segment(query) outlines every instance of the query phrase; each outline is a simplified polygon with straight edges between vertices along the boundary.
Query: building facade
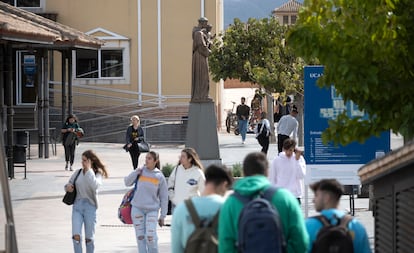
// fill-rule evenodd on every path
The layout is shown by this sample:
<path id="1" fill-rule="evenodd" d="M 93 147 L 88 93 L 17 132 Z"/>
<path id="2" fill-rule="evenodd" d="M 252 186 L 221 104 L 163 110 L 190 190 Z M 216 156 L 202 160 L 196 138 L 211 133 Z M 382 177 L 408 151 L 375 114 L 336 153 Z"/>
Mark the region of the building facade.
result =
<path id="1" fill-rule="evenodd" d="M 279 7 L 275 8 L 272 12 L 273 16 L 275 16 L 278 20 L 280 25 L 292 25 L 296 23 L 298 15 L 299 10 L 302 6 L 303 5 L 299 2 L 295 0 L 289 0 L 289 1 L 285 3 Z"/>

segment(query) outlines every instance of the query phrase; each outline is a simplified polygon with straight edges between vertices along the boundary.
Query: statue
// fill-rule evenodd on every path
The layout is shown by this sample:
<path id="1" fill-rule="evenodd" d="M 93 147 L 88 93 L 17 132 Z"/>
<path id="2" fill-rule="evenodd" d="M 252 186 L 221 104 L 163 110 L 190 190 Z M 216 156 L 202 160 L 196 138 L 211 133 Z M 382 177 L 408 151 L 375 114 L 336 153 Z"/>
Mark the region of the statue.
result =
<path id="1" fill-rule="evenodd" d="M 212 26 L 208 24 L 208 19 L 202 16 L 198 21 L 198 26 L 194 27 L 192 33 L 193 42 L 192 51 L 192 81 L 191 98 L 191 102 L 211 102 L 212 100 L 209 96 L 209 76 L 208 57 L 211 52 L 209 48 L 211 45 L 211 39 L 212 37 L 210 32 Z"/>

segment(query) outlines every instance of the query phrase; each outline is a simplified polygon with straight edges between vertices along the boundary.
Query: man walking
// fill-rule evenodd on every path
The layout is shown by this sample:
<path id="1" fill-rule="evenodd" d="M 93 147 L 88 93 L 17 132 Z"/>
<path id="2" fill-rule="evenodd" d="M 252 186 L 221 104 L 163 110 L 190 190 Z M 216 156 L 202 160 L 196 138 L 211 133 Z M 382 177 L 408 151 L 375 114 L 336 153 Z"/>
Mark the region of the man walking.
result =
<path id="1" fill-rule="evenodd" d="M 298 127 L 299 124 L 296 118 L 297 114 L 298 116 L 298 111 L 296 106 L 293 106 L 293 108 L 290 113 L 290 114 L 282 116 L 278 123 L 277 130 L 278 153 L 282 152 L 283 144 L 284 140 L 288 139 L 292 134 L 291 138 L 297 141 L 297 137 Z"/>
<path id="2" fill-rule="evenodd" d="M 306 174 L 306 163 L 303 156 L 302 157 L 302 152 L 296 149 L 296 144 L 295 140 L 289 138 L 284 141 L 283 146 L 283 152 L 276 156 L 272 162 L 269 173 L 269 181 L 277 187 L 282 187 L 288 189 L 297 199 L 300 204 L 303 191 L 303 180 Z"/>
<path id="3" fill-rule="evenodd" d="M 236 114 L 238 118 L 238 128 L 242 138 L 242 144 L 245 144 L 246 135 L 247 131 L 247 125 L 250 113 L 250 107 L 245 104 L 246 99 L 244 98 L 246 97 L 242 97 L 241 100 L 241 104 L 237 106 L 236 113 Z"/>
<path id="4" fill-rule="evenodd" d="M 220 209 L 224 201 L 223 197 L 225 193 L 232 184 L 232 180 L 231 171 L 226 168 L 221 166 L 211 165 L 206 169 L 205 174 L 206 179 L 205 186 L 202 196 L 190 198 L 197 213 L 201 220 L 207 221 L 211 222 Z M 171 238 L 172 253 L 183 253 L 189 237 L 195 230 L 195 226 L 192 221 L 190 214 L 184 201 L 178 205 L 174 211 L 172 219 Z"/>
<path id="5" fill-rule="evenodd" d="M 295 253 L 306 252 L 308 244 L 308 236 L 306 232 L 302 213 L 297 201 L 293 195 L 286 189 L 280 188 L 275 192 L 271 198 L 271 205 L 273 205 L 279 214 L 280 219 L 287 250 L 288 253 Z M 254 197 L 262 193 L 270 187 L 270 183 L 267 178 L 268 168 L 268 161 L 265 154 L 261 152 L 255 152 L 247 155 L 243 162 L 243 172 L 245 177 L 237 181 L 234 186 L 234 190 L 242 196 L 250 197 Z M 238 234 L 246 231 L 238 231 L 239 224 L 239 217 L 244 205 L 236 196 L 230 195 L 226 200 L 221 209 L 219 221 L 219 253 L 234 253 L 238 252 Z M 263 244 L 272 243 L 263 238 Z"/>
<path id="6" fill-rule="evenodd" d="M 339 202 L 340 198 L 343 193 L 343 186 L 335 179 L 324 179 L 309 186 L 314 191 L 314 203 L 316 211 L 320 212 L 323 219 L 327 222 L 333 225 L 339 224 L 345 216 L 345 212 L 338 209 Z M 352 219 L 348 222 L 347 227 L 351 236 L 353 244 L 353 253 L 371 253 L 368 237 L 365 229 L 361 223 L 356 218 L 350 217 Z M 317 250 L 318 246 L 322 247 L 326 247 L 328 243 L 324 243 L 321 246 L 317 244 L 317 237 L 323 226 L 322 221 L 316 217 L 311 217 L 306 220 L 306 227 L 310 238 L 309 245 L 310 252 L 313 252 Z M 320 252 L 325 252 L 324 250 L 319 248 Z"/>

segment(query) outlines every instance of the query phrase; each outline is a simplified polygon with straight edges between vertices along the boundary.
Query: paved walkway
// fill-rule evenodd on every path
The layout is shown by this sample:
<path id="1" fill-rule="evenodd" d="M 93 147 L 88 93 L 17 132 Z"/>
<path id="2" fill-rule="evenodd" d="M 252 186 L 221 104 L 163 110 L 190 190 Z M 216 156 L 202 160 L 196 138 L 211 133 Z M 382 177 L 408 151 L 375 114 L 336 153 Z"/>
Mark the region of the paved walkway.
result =
<path id="1" fill-rule="evenodd" d="M 10 185 L 13 205 L 13 210 L 16 228 L 18 247 L 20 253 L 61 253 L 72 252 L 71 229 L 71 208 L 60 202 L 64 193 L 63 187 L 72 173 L 64 170 L 64 156 L 63 147 L 58 144 L 57 156 L 53 156 L 48 159 L 42 159 L 34 158 L 37 156 L 36 147 L 32 147 L 32 159 L 28 160 L 27 179 L 23 180 L 23 173 L 21 168 L 16 168 L 16 178 L 9 181 Z M 80 168 L 80 154 L 87 149 L 94 149 L 108 167 L 110 177 L 105 180 L 99 194 L 98 224 L 96 230 L 96 253 L 131 253 L 137 251 L 133 227 L 128 225 L 123 225 L 117 218 L 117 209 L 123 195 L 127 189 L 123 183 L 123 178 L 132 170 L 132 166 L 129 155 L 122 148 L 122 144 L 90 143 L 81 143 L 76 149 L 75 168 Z M 254 136 L 249 134 L 245 145 L 241 145 L 241 137 L 225 133 L 219 134 L 220 152 L 223 163 L 227 165 L 240 164 L 247 153 L 261 150 Z M 373 222 L 372 213 L 367 210 L 368 204 L 368 199 L 356 199 L 356 215 L 366 226 L 371 239 L 373 235 Z M 160 146 L 154 145 L 152 149 L 160 153 L 161 164 L 169 163 L 176 164 L 181 150 L 184 146 Z M 158 228 L 160 253 L 170 253 L 170 227 Z M 268 157 L 272 160 L 275 155 L 277 148 L 276 144 L 271 144 Z M 4 209 L 2 205 L 0 211 L 0 224 L 5 224 Z M 341 203 L 342 208 L 349 208 L 347 197 Z M 5 238 L 4 229 L 0 229 L 0 238 Z M 0 239 L 0 249 L 4 249 L 4 239 Z M 310 199 L 310 215 L 314 214 Z M 142 164 L 145 156 L 140 156 L 140 164 Z M 170 223 L 171 217 L 167 217 L 167 223 Z M 4 204 L 1 200 L 0 205 Z"/>

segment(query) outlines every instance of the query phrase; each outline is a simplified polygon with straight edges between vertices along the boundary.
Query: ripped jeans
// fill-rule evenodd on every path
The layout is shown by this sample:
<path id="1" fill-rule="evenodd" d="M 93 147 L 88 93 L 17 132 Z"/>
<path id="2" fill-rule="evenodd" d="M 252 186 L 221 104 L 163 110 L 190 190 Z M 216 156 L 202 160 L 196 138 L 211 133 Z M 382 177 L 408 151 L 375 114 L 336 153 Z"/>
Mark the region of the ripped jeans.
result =
<path id="1" fill-rule="evenodd" d="M 156 232 L 158 221 L 158 211 L 153 211 L 141 210 L 136 207 L 132 206 L 131 215 L 133 222 L 135 230 L 137 243 L 138 247 L 138 253 L 158 253 L 158 237 Z"/>
<path id="2" fill-rule="evenodd" d="M 93 205 L 86 199 L 82 198 L 76 200 L 73 206 L 72 213 L 72 230 L 74 253 L 82 253 L 82 225 L 84 225 L 85 235 L 84 239 L 86 246 L 86 253 L 94 253 L 94 240 L 96 221 L 96 212 L 97 208 Z M 75 235 L 79 237 L 75 239 Z"/>

